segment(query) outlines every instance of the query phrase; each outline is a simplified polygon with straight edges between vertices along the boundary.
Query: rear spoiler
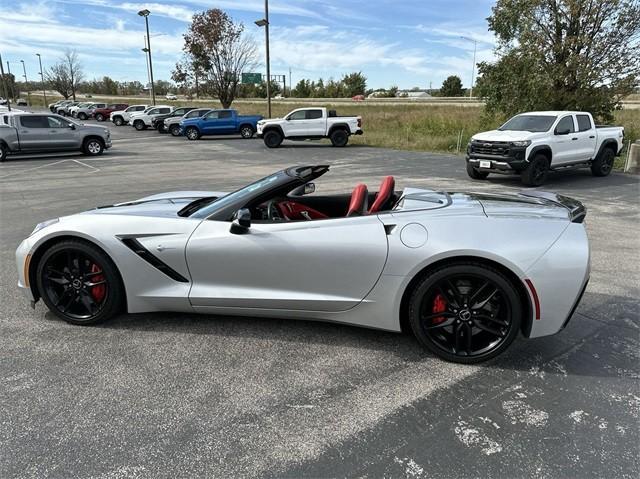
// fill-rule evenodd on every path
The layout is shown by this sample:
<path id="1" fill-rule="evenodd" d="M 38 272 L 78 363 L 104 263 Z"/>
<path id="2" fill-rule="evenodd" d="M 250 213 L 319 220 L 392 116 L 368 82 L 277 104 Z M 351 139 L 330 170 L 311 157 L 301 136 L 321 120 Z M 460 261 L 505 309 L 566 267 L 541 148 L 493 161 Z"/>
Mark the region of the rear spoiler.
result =
<path id="1" fill-rule="evenodd" d="M 538 191 L 522 191 L 518 195 L 546 200 L 563 207 L 566 208 L 569 212 L 570 221 L 574 223 L 582 223 L 586 216 L 587 211 L 585 206 L 580 202 L 572 198 L 550 192 Z"/>

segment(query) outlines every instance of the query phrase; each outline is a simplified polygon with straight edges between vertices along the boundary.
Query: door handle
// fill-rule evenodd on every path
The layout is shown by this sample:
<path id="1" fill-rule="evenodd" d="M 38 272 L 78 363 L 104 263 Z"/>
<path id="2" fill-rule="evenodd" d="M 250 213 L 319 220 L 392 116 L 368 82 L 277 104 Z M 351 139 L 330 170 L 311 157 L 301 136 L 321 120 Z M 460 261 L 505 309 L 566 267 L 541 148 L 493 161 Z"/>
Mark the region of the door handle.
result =
<path id="1" fill-rule="evenodd" d="M 593 135 L 589 136 L 590 139 L 594 139 L 595 137 L 595 135 Z"/>
<path id="2" fill-rule="evenodd" d="M 577 137 L 573 137 L 572 140 L 573 141 L 578 140 L 578 138 Z"/>

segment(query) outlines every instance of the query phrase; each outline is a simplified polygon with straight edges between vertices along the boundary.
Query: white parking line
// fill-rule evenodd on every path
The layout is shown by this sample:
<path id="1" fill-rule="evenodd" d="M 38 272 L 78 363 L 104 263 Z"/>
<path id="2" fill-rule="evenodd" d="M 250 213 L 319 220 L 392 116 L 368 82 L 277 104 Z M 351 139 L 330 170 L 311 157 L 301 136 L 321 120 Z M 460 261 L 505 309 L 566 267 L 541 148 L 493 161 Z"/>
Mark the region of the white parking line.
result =
<path id="1" fill-rule="evenodd" d="M 30 168 L 12 173 L 6 175 L 0 176 L 0 179 L 6 178 L 23 174 L 38 170 L 66 162 L 73 162 L 91 169 L 91 173 L 98 171 L 100 171 L 100 169 L 84 163 L 78 160 L 70 159 L 61 160 Z"/>

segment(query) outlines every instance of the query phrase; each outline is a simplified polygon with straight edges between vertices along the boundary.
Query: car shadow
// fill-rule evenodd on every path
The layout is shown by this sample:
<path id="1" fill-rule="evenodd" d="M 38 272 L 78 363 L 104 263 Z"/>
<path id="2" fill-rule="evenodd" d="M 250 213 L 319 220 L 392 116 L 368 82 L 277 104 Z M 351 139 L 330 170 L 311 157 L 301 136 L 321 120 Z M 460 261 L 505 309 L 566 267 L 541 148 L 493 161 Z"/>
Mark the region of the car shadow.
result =
<path id="1" fill-rule="evenodd" d="M 630 370 L 637 369 L 639 357 L 628 354 L 634 349 L 638 350 L 638 334 L 640 330 L 639 303 L 638 299 L 594 293 L 587 293 L 575 316 L 564 330 L 556 335 L 530 339 L 518 338 L 505 353 L 482 364 L 486 368 L 511 370 L 529 373 L 533 370 L 546 371 L 550 374 L 568 374 L 599 377 L 619 377 Z M 303 320 L 207 315 L 184 313 L 146 313 L 142 314 L 124 314 L 94 327 L 98 329 L 111 329 L 144 332 L 160 332 L 181 335 L 209 335 L 250 341 L 255 339 L 296 344 L 314 343 L 337 347 L 360 348 L 386 352 L 408 363 L 418 363 L 435 356 L 420 345 L 413 334 L 381 331 L 337 323 Z M 48 311 L 45 316 L 50 321 L 62 321 Z M 613 367 L 613 363 L 628 362 L 628 368 Z"/>

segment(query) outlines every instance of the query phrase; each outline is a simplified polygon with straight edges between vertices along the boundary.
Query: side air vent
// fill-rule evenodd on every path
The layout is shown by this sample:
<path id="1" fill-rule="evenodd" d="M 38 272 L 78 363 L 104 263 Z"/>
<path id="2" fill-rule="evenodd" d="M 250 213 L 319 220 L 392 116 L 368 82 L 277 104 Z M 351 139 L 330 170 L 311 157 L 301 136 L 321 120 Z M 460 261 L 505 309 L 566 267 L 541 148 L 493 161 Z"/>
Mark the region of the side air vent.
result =
<path id="1" fill-rule="evenodd" d="M 173 269 L 168 265 L 159 259 L 150 252 L 135 238 L 121 238 L 122 243 L 124 244 L 136 254 L 157 269 L 172 279 L 179 282 L 188 282 L 190 281 Z"/>

